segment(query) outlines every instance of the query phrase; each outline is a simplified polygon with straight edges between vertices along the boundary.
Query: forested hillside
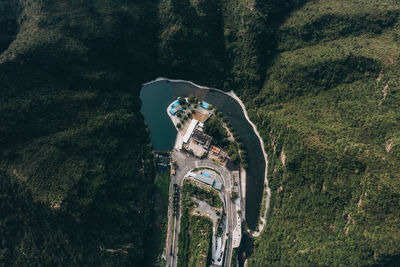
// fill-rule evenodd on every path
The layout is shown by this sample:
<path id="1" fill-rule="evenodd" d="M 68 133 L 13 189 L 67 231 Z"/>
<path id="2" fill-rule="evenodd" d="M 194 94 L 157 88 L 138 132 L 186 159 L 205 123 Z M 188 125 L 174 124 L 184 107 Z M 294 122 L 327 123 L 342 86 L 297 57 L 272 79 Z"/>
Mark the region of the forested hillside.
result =
<path id="1" fill-rule="evenodd" d="M 150 1 L 133 4 L 125 1 L 49 1 L 21 0 L 2 2 L 0 6 L 0 53 L 4 51 L 0 56 L 0 248 L 0 266 L 131 266 L 140 263 L 144 254 L 143 242 L 150 221 L 153 180 L 153 166 L 148 134 L 145 130 L 138 97 L 141 83 L 150 78 L 151 70 L 155 64 L 154 27 L 151 20 L 154 10 Z"/>
<path id="2" fill-rule="evenodd" d="M 265 142 L 269 157 L 269 181 L 273 194 L 265 231 L 256 241 L 248 266 L 320 266 L 381 265 L 398 262 L 400 255 L 400 181 L 400 125 L 399 64 L 400 4 L 398 0 L 352 0 L 342 1 L 320 0 L 182 0 L 145 1 L 65 0 L 5 0 L 0 3 L 0 266 L 56 265 L 91 266 L 143 266 L 145 237 L 151 223 L 154 173 L 149 136 L 140 113 L 139 91 L 142 83 L 160 76 L 191 80 L 204 85 L 235 91 L 244 101 Z"/>
<path id="3" fill-rule="evenodd" d="M 399 39 L 400 28 L 398 20 L 400 3 L 394 0 L 377 2 L 368 0 L 346 1 L 224 1 L 218 3 L 207 1 L 189 1 L 199 14 L 211 19 L 218 14 L 207 11 L 207 5 L 217 5 L 223 18 L 224 36 L 224 58 L 212 56 L 217 50 L 219 37 L 203 44 L 201 51 L 212 57 L 203 64 L 214 70 L 208 77 L 196 71 L 198 62 L 192 57 L 184 72 L 175 71 L 175 75 L 212 86 L 222 87 L 227 90 L 233 89 L 244 99 L 253 120 L 257 123 L 269 153 L 269 179 L 273 195 L 267 226 L 262 235 L 255 243 L 254 253 L 249 262 L 249 266 L 292 266 L 379 265 L 397 262 L 400 254 L 399 197 L 399 135 L 400 129 L 398 84 L 399 80 Z M 182 47 L 168 42 L 169 35 L 162 35 L 161 54 L 166 43 L 169 50 L 179 54 Z M 219 73 L 216 62 L 224 62 L 226 76 L 218 82 Z M 191 25 L 177 24 L 188 31 L 200 31 L 196 22 Z M 216 26 L 203 24 L 204 39 Z M 159 12 L 173 14 L 171 10 L 164 9 L 166 2 L 171 3 L 175 1 L 164 1 Z M 195 45 L 185 44 L 188 50 L 196 50 Z M 194 44 L 201 43 L 191 39 Z"/>
<path id="4" fill-rule="evenodd" d="M 394 265 L 399 264 L 400 246 L 400 175 L 400 141 L 399 137 L 400 127 L 399 57 L 400 47 L 398 40 L 400 25 L 398 21 L 400 5 L 399 1 L 338 1 L 321 0 L 311 1 L 295 12 L 280 26 L 277 35 L 279 51 L 267 71 L 267 77 L 263 87 L 254 101 L 248 103 L 261 130 L 270 154 L 269 173 L 270 185 L 273 192 L 271 208 L 266 229 L 257 243 L 249 265 L 304 266 L 338 266 Z"/>

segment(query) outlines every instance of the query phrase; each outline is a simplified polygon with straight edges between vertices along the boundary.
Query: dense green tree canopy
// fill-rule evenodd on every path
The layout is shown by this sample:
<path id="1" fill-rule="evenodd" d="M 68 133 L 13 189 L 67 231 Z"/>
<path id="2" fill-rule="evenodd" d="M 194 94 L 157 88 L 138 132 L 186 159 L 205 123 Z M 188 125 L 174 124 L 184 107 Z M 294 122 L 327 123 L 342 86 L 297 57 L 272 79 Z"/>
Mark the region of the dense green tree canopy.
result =
<path id="1" fill-rule="evenodd" d="M 399 197 L 400 150 L 399 121 L 399 3 L 395 0 L 372 1 L 288 0 L 222 0 L 80 1 L 4 0 L 0 6 L 0 263 L 5 266 L 48 265 L 141 266 L 145 257 L 145 242 L 151 221 L 154 173 L 149 136 L 140 113 L 139 91 L 142 83 L 159 76 L 192 80 L 197 83 L 236 92 L 244 101 L 263 138 L 269 157 L 269 178 L 272 195 L 266 229 L 257 240 L 249 264 L 254 266 L 323 265 L 367 265 L 395 263 L 400 256 Z"/>

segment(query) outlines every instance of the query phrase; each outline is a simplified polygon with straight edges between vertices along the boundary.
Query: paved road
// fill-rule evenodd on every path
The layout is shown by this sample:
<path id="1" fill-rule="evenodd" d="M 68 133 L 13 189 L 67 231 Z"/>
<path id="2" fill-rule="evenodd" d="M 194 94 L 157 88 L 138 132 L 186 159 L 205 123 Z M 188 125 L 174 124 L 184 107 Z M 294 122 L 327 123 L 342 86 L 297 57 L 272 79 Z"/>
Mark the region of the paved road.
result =
<path id="1" fill-rule="evenodd" d="M 180 215 L 179 211 L 174 219 L 173 213 L 173 189 L 172 184 L 182 185 L 186 174 L 191 170 L 198 167 L 207 167 L 215 169 L 220 173 L 223 180 L 223 186 L 222 193 L 225 199 L 228 222 L 228 234 L 227 255 L 225 255 L 225 266 L 230 266 L 232 254 L 232 237 L 233 225 L 236 225 L 236 216 L 233 216 L 233 204 L 230 198 L 231 192 L 231 183 L 232 179 L 231 174 L 227 169 L 210 160 L 206 159 L 201 160 L 182 152 L 174 151 L 172 155 L 173 159 L 177 161 L 179 167 L 177 168 L 176 175 L 171 178 L 169 211 L 169 224 L 167 238 L 166 261 L 168 266 L 175 267 L 177 264 L 178 242 L 178 238 L 180 227 Z"/>

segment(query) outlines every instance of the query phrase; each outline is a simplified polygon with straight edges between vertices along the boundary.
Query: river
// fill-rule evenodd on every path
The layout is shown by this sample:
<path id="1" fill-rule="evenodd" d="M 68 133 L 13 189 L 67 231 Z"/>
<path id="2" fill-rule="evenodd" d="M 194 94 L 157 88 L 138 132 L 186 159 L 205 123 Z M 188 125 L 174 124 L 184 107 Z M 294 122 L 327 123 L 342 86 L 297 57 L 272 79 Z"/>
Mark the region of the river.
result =
<path id="1" fill-rule="evenodd" d="M 246 170 L 247 175 L 246 190 L 246 223 L 250 229 L 255 229 L 257 223 L 263 190 L 265 167 L 265 163 L 261 145 L 252 127 L 246 119 L 240 106 L 233 98 L 223 93 L 216 90 L 203 90 L 187 82 L 172 82 L 163 80 L 147 84 L 143 86 L 140 96 L 142 103 L 141 111 L 144 116 L 145 122 L 150 128 L 150 134 L 153 150 L 170 150 L 173 148 L 177 132 L 176 131 L 166 112 L 168 105 L 179 96 L 186 97 L 192 94 L 200 99 L 212 104 L 216 108 L 226 115 L 241 138 L 247 153 L 248 168 Z"/>

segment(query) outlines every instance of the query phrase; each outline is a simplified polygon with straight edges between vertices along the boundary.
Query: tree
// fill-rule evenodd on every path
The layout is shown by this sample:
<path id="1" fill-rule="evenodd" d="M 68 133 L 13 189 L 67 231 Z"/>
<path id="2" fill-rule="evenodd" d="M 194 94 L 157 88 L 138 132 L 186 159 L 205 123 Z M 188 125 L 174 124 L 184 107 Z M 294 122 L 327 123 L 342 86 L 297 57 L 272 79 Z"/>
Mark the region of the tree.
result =
<path id="1" fill-rule="evenodd" d="M 195 101 L 195 97 L 193 95 L 189 95 L 188 99 L 189 103 L 194 103 Z"/>
<path id="2" fill-rule="evenodd" d="M 204 153 L 198 158 L 203 159 L 207 157 L 207 152 Z"/>
<path id="3" fill-rule="evenodd" d="M 180 129 L 182 125 L 180 124 L 182 123 L 177 123 L 177 125 L 176 125 L 178 129 Z"/>
<path id="4" fill-rule="evenodd" d="M 183 106 L 184 105 L 186 104 L 186 100 L 182 97 L 179 97 L 178 100 L 179 104 Z"/>
<path id="5" fill-rule="evenodd" d="M 233 191 L 231 193 L 231 200 L 234 201 L 238 198 L 238 196 L 237 192 Z"/>
<path id="6" fill-rule="evenodd" d="M 238 160 L 238 154 L 235 152 L 233 152 L 231 156 L 230 156 L 232 161 L 235 162 Z"/>
<path id="7" fill-rule="evenodd" d="M 244 148 L 244 144 L 240 141 L 237 143 L 240 149 L 242 150 Z M 237 135 L 237 137 L 238 137 L 238 136 Z"/>
<path id="8" fill-rule="evenodd" d="M 213 109 L 213 105 L 211 104 L 209 104 L 208 109 L 208 110 L 212 110 Z"/>

